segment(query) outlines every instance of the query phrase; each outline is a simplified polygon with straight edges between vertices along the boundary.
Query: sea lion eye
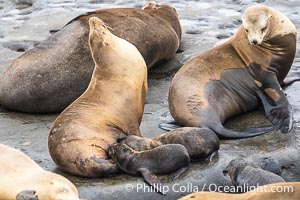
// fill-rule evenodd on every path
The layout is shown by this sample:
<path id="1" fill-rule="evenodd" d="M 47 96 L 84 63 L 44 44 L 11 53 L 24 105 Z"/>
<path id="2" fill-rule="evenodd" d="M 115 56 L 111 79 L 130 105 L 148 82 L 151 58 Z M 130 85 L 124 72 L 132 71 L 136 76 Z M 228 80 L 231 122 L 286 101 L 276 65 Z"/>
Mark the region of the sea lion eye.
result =
<path id="1" fill-rule="evenodd" d="M 261 32 L 263 32 L 268 28 L 266 27 L 265 27 L 261 29 Z"/>
<path id="2" fill-rule="evenodd" d="M 245 32 L 248 33 L 248 29 L 245 29 Z"/>

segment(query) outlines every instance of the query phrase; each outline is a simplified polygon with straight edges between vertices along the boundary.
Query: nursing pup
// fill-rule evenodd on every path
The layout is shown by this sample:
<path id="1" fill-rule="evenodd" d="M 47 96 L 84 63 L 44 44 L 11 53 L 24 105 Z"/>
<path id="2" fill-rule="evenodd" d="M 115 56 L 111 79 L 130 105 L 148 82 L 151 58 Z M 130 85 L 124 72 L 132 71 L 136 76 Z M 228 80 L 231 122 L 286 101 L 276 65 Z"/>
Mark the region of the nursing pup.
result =
<path id="1" fill-rule="evenodd" d="M 152 186 L 159 192 L 165 195 L 165 193 L 160 189 L 162 185 L 156 175 L 168 174 L 174 172 L 176 177 L 182 173 L 188 168 L 190 161 L 189 155 L 185 147 L 179 144 L 173 144 L 163 145 L 149 150 L 141 151 L 136 151 L 129 147 L 125 144 L 115 144 L 109 148 L 109 156 L 114 160 L 121 170 L 129 174 L 134 175 L 142 175 L 145 181 Z"/>

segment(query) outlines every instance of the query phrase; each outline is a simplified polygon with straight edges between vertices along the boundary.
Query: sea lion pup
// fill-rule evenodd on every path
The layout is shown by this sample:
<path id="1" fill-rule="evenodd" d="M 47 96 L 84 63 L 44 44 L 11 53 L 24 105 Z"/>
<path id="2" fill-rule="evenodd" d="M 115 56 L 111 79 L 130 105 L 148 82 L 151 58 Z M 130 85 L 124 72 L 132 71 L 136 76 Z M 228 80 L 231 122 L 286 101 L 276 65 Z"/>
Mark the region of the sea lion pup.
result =
<path id="1" fill-rule="evenodd" d="M 199 160 L 206 159 L 211 160 L 216 153 L 219 149 L 220 143 L 219 145 L 219 140 L 217 136 L 214 132 L 209 129 L 205 128 L 186 127 L 184 128 L 178 128 L 172 131 L 165 133 L 153 138 L 145 138 L 133 135 L 124 138 L 120 142 L 125 144 L 135 150 L 140 151 L 149 150 L 162 145 L 169 144 L 180 144 L 184 146 L 187 150 L 191 160 L 196 161 L 194 160 Z"/>
<path id="2" fill-rule="evenodd" d="M 263 169 L 278 175 L 280 176 L 281 174 L 281 166 L 279 162 L 276 158 L 269 156 L 265 157 L 260 157 L 256 158 L 253 160 L 255 165 L 256 165 Z"/>
<path id="3" fill-rule="evenodd" d="M 169 108 L 172 115 L 176 122 L 181 126 L 194 127 L 206 127 L 214 131 L 219 137 L 226 138 L 243 138 L 256 136 L 272 130 L 271 126 L 247 129 L 242 131 L 225 129 L 222 125 L 226 119 L 241 113 L 250 111 L 256 108 L 261 101 L 263 104 L 267 118 L 273 125 L 283 133 L 287 133 L 292 129 L 293 121 L 291 107 L 284 93 L 281 89 L 280 85 L 290 69 L 295 55 L 296 43 L 296 31 L 295 27 L 290 20 L 278 11 L 263 5 L 256 5 L 248 8 L 245 12 L 242 18 L 243 23 L 235 34 L 226 42 L 205 52 L 200 54 L 184 65 L 175 75 L 171 83 L 169 93 Z"/>
<path id="4" fill-rule="evenodd" d="M 115 35 L 124 39 L 135 45 L 142 55 L 148 67 L 149 68 L 159 62 L 170 59 L 175 55 L 180 43 L 181 35 L 181 28 L 179 22 L 178 15 L 174 7 L 166 5 L 156 4 L 152 3 L 144 5 L 143 9 L 125 8 L 102 9 L 81 15 L 70 21 L 66 26 L 46 40 L 17 58 L 6 70 L 0 78 L 0 103 L 2 106 L 12 110 L 31 113 L 45 113 L 60 112 L 81 95 L 87 88 L 93 72 L 94 63 L 89 50 L 88 41 L 89 30 L 88 25 L 88 19 L 93 16 L 100 17 L 110 28 L 111 32 Z"/>
<path id="5" fill-rule="evenodd" d="M 230 194 L 214 192 L 201 192 L 190 194 L 180 199 L 181 200 L 298 200 L 300 195 L 300 182 L 285 182 L 283 183 L 278 183 L 261 186 L 257 188 L 246 193 L 240 194 Z"/>
<path id="6" fill-rule="evenodd" d="M 262 186 L 268 184 L 280 182 L 286 182 L 283 178 L 278 175 L 268 171 L 264 170 L 258 166 L 251 164 L 247 163 L 244 159 L 240 158 L 239 158 L 232 160 L 227 167 L 226 170 L 223 171 L 224 175 L 229 175 L 234 186 L 238 186 L 239 192 L 247 192 L 242 189 L 246 189 L 251 187 L 255 187 Z"/>
<path id="7" fill-rule="evenodd" d="M 158 147 L 154 148 L 150 150 L 140 151 L 136 151 L 124 144 L 117 143 L 110 147 L 108 151 L 111 158 L 115 161 L 122 171 L 132 175 L 137 175 L 142 174 L 145 181 L 156 189 L 159 193 L 165 194 L 161 189 L 161 184 L 159 180 L 155 175 L 169 174 L 171 172 L 178 172 L 177 176 L 182 173 L 188 168 L 190 161 L 188 153 L 186 149 L 183 145 L 178 144 L 174 144 L 162 145 Z"/>
<path id="8" fill-rule="evenodd" d="M 160 142 L 163 144 L 180 144 L 186 147 L 189 154 L 191 160 L 195 161 L 205 159 L 211 160 L 218 151 L 220 146 L 219 140 L 217 136 L 214 132 L 207 128 L 184 127 L 186 128 L 178 128 L 174 130 L 158 136 L 152 139 Z"/>
<path id="9" fill-rule="evenodd" d="M 27 156 L 23 153 L 15 149 L 2 144 L 0 144 L 0 161 L 1 165 L 0 170 L 0 199 L 7 200 L 20 200 L 24 199 L 45 200 L 65 200 L 69 199 L 75 200 L 79 200 L 78 192 L 75 186 L 68 180 L 60 175 L 50 172 L 43 170 L 40 166 Z"/>
<path id="10" fill-rule="evenodd" d="M 53 160 L 62 170 L 72 174 L 88 177 L 105 177 L 110 176 L 118 172 L 119 170 L 115 163 L 107 157 L 107 151 L 108 147 L 115 143 L 122 137 L 129 135 L 141 135 L 139 127 L 142 117 L 147 89 L 147 69 L 143 58 L 135 46 L 125 40 L 113 35 L 102 21 L 95 16 L 89 19 L 90 29 L 89 44 L 95 64 L 94 72 L 88 89 L 59 115 L 53 124 L 50 131 L 48 142 L 50 154 Z"/>

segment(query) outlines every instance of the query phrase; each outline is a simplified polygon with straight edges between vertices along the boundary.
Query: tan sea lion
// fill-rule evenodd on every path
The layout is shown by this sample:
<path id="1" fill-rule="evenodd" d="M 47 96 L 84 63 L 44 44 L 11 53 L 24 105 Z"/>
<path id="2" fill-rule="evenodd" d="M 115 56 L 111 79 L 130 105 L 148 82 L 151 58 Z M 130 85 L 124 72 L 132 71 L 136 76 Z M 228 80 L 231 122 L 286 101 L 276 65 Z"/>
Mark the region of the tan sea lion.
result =
<path id="1" fill-rule="evenodd" d="M 190 163 L 190 158 L 188 153 L 186 149 L 183 145 L 177 144 L 172 144 L 162 145 L 149 150 L 141 151 L 136 151 L 131 148 L 125 144 L 115 144 L 110 147 L 108 151 L 110 156 L 117 164 L 121 170 L 129 174 L 134 175 L 142 175 L 145 181 L 152 186 L 159 192 L 165 195 L 164 191 L 161 190 L 162 186 L 160 180 L 155 176 L 157 175 L 168 174 L 174 172 L 176 177 L 183 173 L 188 167 Z"/>
<path id="2" fill-rule="evenodd" d="M 89 32 L 88 23 L 88 19 L 93 16 L 99 17 L 109 26 L 112 33 L 128 41 L 137 47 L 149 68 L 157 63 L 172 58 L 178 49 L 181 37 L 181 28 L 176 10 L 172 6 L 157 4 L 152 2 L 145 5 L 143 9 L 125 8 L 121 8 L 103 9 L 81 15 L 72 20 L 63 28 L 51 36 L 51 37 L 25 53 L 15 60 L 6 70 L 0 78 L 0 104 L 5 107 L 12 110 L 33 113 L 43 113 L 60 112 L 63 110 L 86 90 L 92 75 L 94 64 L 88 46 L 88 36 Z"/>
<path id="3" fill-rule="evenodd" d="M 29 197 L 35 200 L 65 200 L 69 199 L 75 200 L 79 200 L 78 192 L 75 186 L 68 180 L 60 175 L 50 172 L 43 170 L 40 166 L 27 156 L 23 153 L 15 149 L 2 144 L 0 144 L 0 161 L 1 165 L 0 170 L 0 200 L 16 200 L 27 199 L 24 197 Z"/>
<path id="4" fill-rule="evenodd" d="M 147 70 L 146 65 L 142 56 L 134 45 L 112 34 L 104 23 L 95 16 L 89 19 L 90 28 L 89 43 L 95 65 L 94 71 L 91 81 L 87 90 L 58 116 L 51 128 L 48 141 L 49 149 L 52 159 L 62 170 L 72 174 L 88 177 L 99 177 L 110 176 L 120 171 L 115 163 L 108 158 L 107 151 L 108 147 L 115 143 L 121 138 L 127 135 L 141 135 L 139 127 L 142 117 L 145 101 L 147 89 Z"/>
<path id="5" fill-rule="evenodd" d="M 179 200 L 299 200 L 300 192 L 300 182 L 285 182 L 283 183 L 279 183 L 271 184 L 259 187 L 253 190 L 246 193 L 240 194 L 232 194 L 213 192 L 200 192 L 191 194 L 184 197 Z"/>
<path id="6" fill-rule="evenodd" d="M 263 104 L 267 118 L 273 125 L 283 133 L 289 132 L 292 128 L 293 122 L 291 107 L 280 85 L 290 69 L 295 55 L 296 45 L 296 30 L 294 25 L 288 18 L 278 11 L 266 6 L 260 5 L 255 5 L 248 8 L 243 15 L 242 20 L 243 22 L 237 31 L 228 41 L 205 52 L 200 54 L 188 62 L 177 72 L 172 81 L 169 92 L 169 108 L 172 115 L 177 123 L 182 126 L 195 127 L 206 127 L 214 131 L 219 137 L 226 138 L 242 138 L 256 136 L 272 130 L 272 126 L 261 127 L 257 128 L 250 128 L 242 131 L 236 130 L 230 130 L 223 127 L 224 120 L 243 112 L 247 112 L 256 108 L 260 102 Z"/>

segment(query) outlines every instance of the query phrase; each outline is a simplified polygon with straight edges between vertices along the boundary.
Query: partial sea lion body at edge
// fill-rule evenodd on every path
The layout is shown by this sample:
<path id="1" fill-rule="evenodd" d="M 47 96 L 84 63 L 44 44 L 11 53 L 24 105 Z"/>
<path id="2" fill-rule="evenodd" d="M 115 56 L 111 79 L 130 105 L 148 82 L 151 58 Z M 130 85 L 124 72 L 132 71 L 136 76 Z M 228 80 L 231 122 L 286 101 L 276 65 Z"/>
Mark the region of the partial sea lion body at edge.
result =
<path id="1" fill-rule="evenodd" d="M 75 186 L 68 180 L 62 176 L 54 173 L 43 170 L 42 168 L 25 154 L 13 148 L 0 144 L 0 161 L 1 165 L 0 170 L 0 200 L 15 200 L 18 195 L 17 200 L 24 198 L 24 196 L 31 196 L 34 200 L 55 199 L 66 199 L 79 200 L 78 192 Z"/>

